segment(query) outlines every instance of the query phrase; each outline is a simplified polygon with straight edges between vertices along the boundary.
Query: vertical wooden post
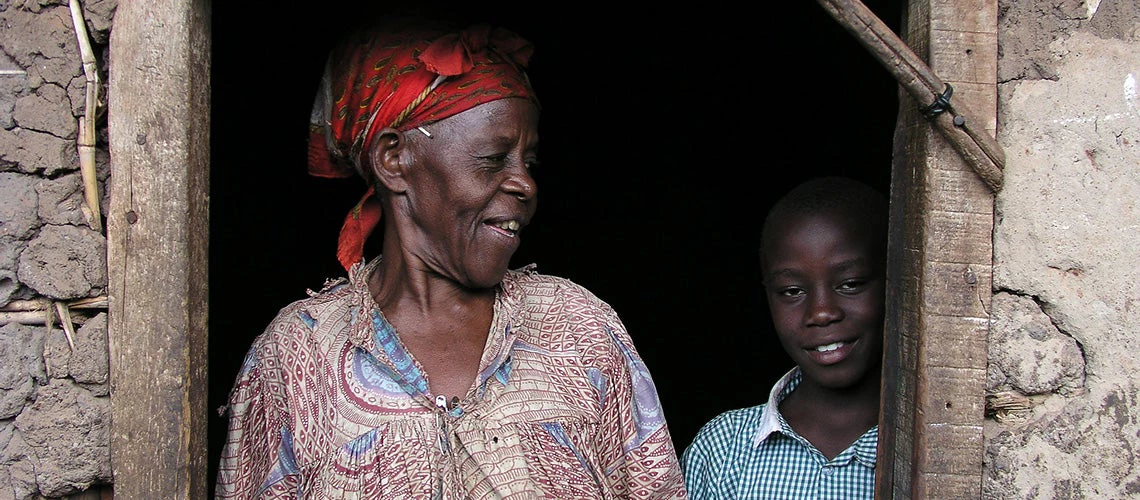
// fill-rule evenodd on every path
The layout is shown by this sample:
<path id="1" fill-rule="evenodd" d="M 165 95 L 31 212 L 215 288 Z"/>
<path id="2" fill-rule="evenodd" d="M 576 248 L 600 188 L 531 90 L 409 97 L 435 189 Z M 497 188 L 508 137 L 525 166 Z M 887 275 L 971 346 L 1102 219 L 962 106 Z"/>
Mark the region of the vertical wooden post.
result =
<path id="1" fill-rule="evenodd" d="M 879 498 L 980 498 L 983 453 L 982 428 L 992 266 L 993 193 L 919 111 L 922 104 L 900 91 L 900 114 L 896 131 L 891 193 L 892 219 L 884 378 L 884 399 L 879 454 Z M 964 102 L 985 124 L 992 136 L 996 130 L 996 52 L 997 0 L 911 0 L 904 17 L 902 38 L 945 81 L 954 86 L 953 102 Z"/>
<path id="2" fill-rule="evenodd" d="M 108 113 L 112 169 L 108 218 L 108 241 L 112 424 L 111 449 L 115 497 L 127 499 L 157 498 L 168 499 L 207 498 L 207 275 L 209 164 L 210 41 L 208 0 L 119 0 L 110 45 Z"/>

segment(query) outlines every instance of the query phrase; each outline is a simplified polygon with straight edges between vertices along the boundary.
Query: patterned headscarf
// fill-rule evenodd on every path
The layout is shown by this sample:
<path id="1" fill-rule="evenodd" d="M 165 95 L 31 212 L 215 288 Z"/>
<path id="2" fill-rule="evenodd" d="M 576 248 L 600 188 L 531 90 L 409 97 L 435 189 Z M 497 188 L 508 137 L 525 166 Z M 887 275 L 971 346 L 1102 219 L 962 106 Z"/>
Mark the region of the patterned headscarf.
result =
<path id="1" fill-rule="evenodd" d="M 519 97 L 537 101 L 524 70 L 534 48 L 529 42 L 510 31 L 481 24 L 454 31 L 418 24 L 406 23 L 366 32 L 334 50 L 329 56 L 310 119 L 308 170 L 311 175 L 330 178 L 342 178 L 360 175 L 371 185 L 364 196 L 346 217 L 339 236 L 337 258 L 347 270 L 362 259 L 364 243 L 381 219 L 381 206 L 375 195 L 366 161 L 368 149 L 376 132 L 386 127 L 405 131 L 446 118 L 484 103 L 504 98 Z"/>

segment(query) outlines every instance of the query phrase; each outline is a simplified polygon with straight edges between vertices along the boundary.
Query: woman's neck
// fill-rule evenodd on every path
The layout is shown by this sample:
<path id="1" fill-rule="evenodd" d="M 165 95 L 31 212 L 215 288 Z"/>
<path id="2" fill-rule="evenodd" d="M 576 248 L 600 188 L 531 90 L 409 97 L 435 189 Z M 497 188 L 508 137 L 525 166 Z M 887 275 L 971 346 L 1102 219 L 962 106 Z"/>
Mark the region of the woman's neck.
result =
<path id="1" fill-rule="evenodd" d="M 421 266 L 411 265 L 397 253 L 391 258 L 385 256 L 367 278 L 368 288 L 375 302 L 386 315 L 397 309 L 402 313 L 425 317 L 441 314 L 447 316 L 469 308 L 485 308 L 492 302 L 495 296 L 495 289 L 473 289 L 465 287 L 454 281 L 425 269 Z"/>

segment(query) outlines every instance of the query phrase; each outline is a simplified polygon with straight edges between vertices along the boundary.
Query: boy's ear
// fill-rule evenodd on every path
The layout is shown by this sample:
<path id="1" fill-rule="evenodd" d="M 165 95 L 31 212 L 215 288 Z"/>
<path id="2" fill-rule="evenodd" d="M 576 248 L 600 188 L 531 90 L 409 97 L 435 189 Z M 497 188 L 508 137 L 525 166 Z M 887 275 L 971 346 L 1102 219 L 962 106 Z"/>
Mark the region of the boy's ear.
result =
<path id="1" fill-rule="evenodd" d="M 385 128 L 378 131 L 369 154 L 369 165 L 375 179 L 388 191 L 394 193 L 404 193 L 407 189 L 407 180 L 405 176 L 405 161 L 401 161 L 410 153 L 407 149 L 407 139 L 404 133 L 392 128 Z"/>

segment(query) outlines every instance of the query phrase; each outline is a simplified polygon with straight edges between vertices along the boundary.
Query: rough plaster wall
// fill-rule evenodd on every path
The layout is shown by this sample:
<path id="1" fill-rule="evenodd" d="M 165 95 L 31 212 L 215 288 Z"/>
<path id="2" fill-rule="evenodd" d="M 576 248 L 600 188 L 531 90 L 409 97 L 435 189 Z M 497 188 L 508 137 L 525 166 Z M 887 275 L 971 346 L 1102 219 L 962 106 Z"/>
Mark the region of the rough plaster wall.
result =
<path id="1" fill-rule="evenodd" d="M 111 481 L 109 442 L 110 404 L 106 313 L 99 313 L 77 324 L 72 347 L 58 323 L 49 326 L 20 315 L 19 305 L 31 299 L 68 300 L 106 295 L 106 238 L 88 225 L 77 151 L 78 117 L 84 113 L 85 78 L 70 9 L 66 0 L 0 1 L 0 500 L 63 497 L 91 491 Z M 105 51 L 116 1 L 88 0 L 82 2 L 87 26 L 106 82 Z M 105 182 L 109 172 L 105 130 L 102 119 L 98 122 L 97 161 L 100 181 Z M 101 186 L 105 213 L 107 191 Z"/>
<path id="2" fill-rule="evenodd" d="M 1140 100 L 1136 97 L 1140 75 L 1140 5 L 1134 0 L 999 0 L 999 140 L 1007 152 L 1006 185 L 996 198 L 994 297 L 989 352 L 984 490 L 985 498 L 1123 498 L 1140 496 L 1140 472 L 1133 463 L 1140 450 L 1140 264 Z"/>

